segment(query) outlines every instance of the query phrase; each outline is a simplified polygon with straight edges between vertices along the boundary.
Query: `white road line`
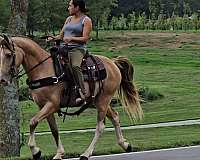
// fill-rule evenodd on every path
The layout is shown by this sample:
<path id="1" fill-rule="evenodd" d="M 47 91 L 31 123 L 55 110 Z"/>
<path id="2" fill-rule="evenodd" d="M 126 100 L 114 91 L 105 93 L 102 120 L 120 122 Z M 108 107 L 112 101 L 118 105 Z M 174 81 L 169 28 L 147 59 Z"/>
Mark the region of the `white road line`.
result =
<path id="1" fill-rule="evenodd" d="M 188 149 L 199 148 L 200 146 L 200 145 L 196 146 L 183 147 L 175 148 L 171 148 L 165 149 L 155 150 L 145 151 L 128 153 L 117 154 L 107 155 L 97 156 L 93 156 L 93 158 L 98 158 L 109 157 L 113 157 L 117 156 L 115 157 L 126 155 L 139 154 L 148 153 L 152 153 L 166 151 L 180 150 L 184 149 Z M 79 158 L 72 158 L 70 159 L 62 159 L 65 160 L 79 160 Z"/>
<path id="2" fill-rule="evenodd" d="M 124 130 L 140 129 L 151 128 L 166 127 L 181 126 L 198 125 L 200 125 L 200 119 L 196 119 L 198 120 L 192 120 L 182 121 L 172 122 L 162 123 L 154 124 L 140 125 L 124 127 L 121 127 L 123 131 Z M 78 133 L 82 133 L 95 132 L 95 129 L 83 129 L 81 130 L 64 131 L 59 131 L 60 134 L 65 134 Z M 44 135 L 48 135 L 52 133 L 50 132 L 36 132 L 35 135 L 40 135 L 40 136 Z M 109 132 L 114 131 L 114 128 L 107 128 L 104 130 Z M 27 135 L 29 135 L 29 133 L 24 134 Z"/>

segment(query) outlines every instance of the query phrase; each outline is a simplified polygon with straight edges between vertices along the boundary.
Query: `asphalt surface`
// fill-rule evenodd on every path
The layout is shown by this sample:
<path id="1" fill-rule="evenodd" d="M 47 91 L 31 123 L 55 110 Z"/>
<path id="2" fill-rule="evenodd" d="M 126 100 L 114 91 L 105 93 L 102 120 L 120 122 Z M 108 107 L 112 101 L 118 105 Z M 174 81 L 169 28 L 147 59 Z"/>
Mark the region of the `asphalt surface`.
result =
<path id="1" fill-rule="evenodd" d="M 151 151 L 137 152 L 133 153 L 129 153 L 110 155 L 98 156 L 90 158 L 90 160 L 200 160 L 200 146 L 195 146 L 191 147 L 186 147 L 169 149 L 157 150 Z M 70 160 L 79 160 L 77 159 L 67 159 Z"/>

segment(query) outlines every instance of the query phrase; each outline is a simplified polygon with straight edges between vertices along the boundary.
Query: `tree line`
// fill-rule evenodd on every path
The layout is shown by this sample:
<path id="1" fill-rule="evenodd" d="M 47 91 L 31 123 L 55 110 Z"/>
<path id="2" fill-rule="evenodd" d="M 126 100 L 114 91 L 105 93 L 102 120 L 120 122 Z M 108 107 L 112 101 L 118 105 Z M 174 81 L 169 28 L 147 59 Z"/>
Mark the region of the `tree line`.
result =
<path id="1" fill-rule="evenodd" d="M 89 9 L 88 14 L 93 18 L 94 27 L 98 34 L 98 29 L 117 30 L 125 29 L 132 30 L 172 30 L 198 30 L 200 27 L 200 4 L 198 0 L 133 0 L 86 0 L 87 5 Z M 27 34 L 33 36 L 34 32 L 38 31 L 47 34 L 53 34 L 61 28 L 67 16 L 67 5 L 69 0 L 29 0 L 29 4 L 27 26 Z M 0 32 L 6 32 L 9 21 L 10 15 L 11 17 L 10 1 L 4 0 L 0 0 Z"/>

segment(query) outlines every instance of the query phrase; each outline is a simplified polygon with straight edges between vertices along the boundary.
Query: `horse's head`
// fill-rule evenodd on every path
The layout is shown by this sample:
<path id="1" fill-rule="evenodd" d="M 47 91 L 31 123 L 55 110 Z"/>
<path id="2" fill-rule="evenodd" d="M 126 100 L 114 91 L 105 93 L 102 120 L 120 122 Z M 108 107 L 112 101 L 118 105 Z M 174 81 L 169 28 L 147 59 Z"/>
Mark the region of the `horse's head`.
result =
<path id="1" fill-rule="evenodd" d="M 14 77 L 16 70 L 16 58 L 14 42 L 6 36 L 4 34 L 4 37 L 0 37 L 0 84 L 6 85 L 11 83 L 13 77 Z"/>

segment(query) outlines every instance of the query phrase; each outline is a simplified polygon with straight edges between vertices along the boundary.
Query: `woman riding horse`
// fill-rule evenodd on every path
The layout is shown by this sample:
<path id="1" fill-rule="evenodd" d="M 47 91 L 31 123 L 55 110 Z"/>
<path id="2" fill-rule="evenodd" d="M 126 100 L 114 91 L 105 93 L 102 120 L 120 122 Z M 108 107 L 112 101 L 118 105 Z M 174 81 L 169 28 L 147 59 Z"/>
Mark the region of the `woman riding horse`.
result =
<path id="1" fill-rule="evenodd" d="M 114 126 L 117 138 L 117 142 L 124 150 L 128 152 L 132 151 L 132 148 L 130 144 L 123 136 L 120 126 L 119 114 L 110 105 L 111 100 L 115 93 L 118 91 L 122 105 L 130 116 L 134 118 L 138 117 L 141 118 L 143 113 L 140 104 L 139 95 L 133 82 L 133 67 L 127 58 L 121 57 L 112 60 L 103 56 L 98 56 L 102 61 L 105 67 L 107 73 L 107 77 L 103 81 L 102 85 L 104 89 L 100 92 L 98 87 L 95 91 L 94 104 L 97 110 L 97 122 L 95 135 L 91 143 L 85 152 L 81 155 L 80 160 L 87 160 L 91 156 L 100 137 L 105 127 L 105 118 L 108 117 Z M 30 81 L 35 81 L 49 77 L 55 77 L 55 72 L 50 54 L 33 41 L 27 38 L 17 37 L 13 37 L 9 39 L 5 36 L 4 38 L 0 36 L 0 84 L 6 85 L 11 82 L 12 78 L 14 78 L 16 73 L 13 72 L 21 65 L 22 65 Z M 60 110 L 61 99 L 64 88 L 63 82 L 57 82 L 57 83 L 47 86 L 31 90 L 31 94 L 34 101 L 38 106 L 39 110 L 35 116 L 30 121 L 30 135 L 28 143 L 33 156 L 34 160 L 39 160 L 41 155 L 40 148 L 37 146 L 34 133 L 37 126 L 43 119 L 47 119 L 49 125 L 57 146 L 57 152 L 53 159 L 56 160 L 61 160 L 64 155 L 64 149 L 59 134 L 54 114 Z M 61 37 L 66 43 L 73 44 L 80 44 L 82 49 L 78 48 L 71 50 L 74 63 L 77 72 L 77 77 L 81 77 L 81 73 L 79 67 L 81 61 L 84 54 L 83 50 L 89 37 L 89 34 L 91 30 L 91 20 L 83 14 L 82 5 L 79 3 L 83 0 L 74 0 L 70 2 L 70 7 L 73 12 L 72 16 L 68 18 L 61 32 Z M 74 27 L 78 29 L 78 33 L 80 33 L 82 23 L 84 23 L 83 28 L 82 37 L 73 37 L 69 29 Z M 85 81 L 86 99 L 90 94 L 88 89 L 89 84 Z M 82 82 L 79 81 L 80 88 Z M 71 34 L 71 38 L 67 36 Z"/>
<path id="2" fill-rule="evenodd" d="M 143 113 L 140 105 L 138 93 L 133 82 L 133 66 L 126 58 L 120 57 L 112 60 L 103 56 L 98 56 L 102 61 L 106 69 L 107 76 L 102 85 L 104 89 L 100 92 L 98 88 L 96 89 L 94 103 L 97 110 L 97 124 L 94 138 L 86 151 L 81 155 L 80 160 L 87 160 L 91 156 L 100 137 L 105 127 L 104 121 L 107 116 L 112 123 L 115 129 L 118 144 L 126 151 L 128 152 L 132 151 L 132 147 L 123 136 L 120 126 L 119 114 L 110 105 L 111 100 L 117 90 L 119 94 L 122 105 L 130 116 L 134 118 L 138 117 L 141 118 Z M 14 37 L 11 39 L 0 37 L 0 84 L 6 85 L 10 83 L 15 74 L 12 72 L 22 64 L 24 69 L 26 72 L 29 80 L 34 81 L 47 77 L 54 76 L 55 78 L 55 73 L 52 60 L 49 56 L 49 53 L 44 50 L 37 44 L 30 39 L 19 37 Z M 47 86 L 32 90 L 31 89 L 31 94 L 34 101 L 38 106 L 39 110 L 35 116 L 30 121 L 30 135 L 28 145 L 30 147 L 34 160 L 39 160 L 41 153 L 40 148 L 37 146 L 34 132 L 37 126 L 43 119 L 47 119 L 53 136 L 57 146 L 57 154 L 52 158 L 55 160 L 61 160 L 64 155 L 64 149 L 59 134 L 54 114 L 59 111 L 62 94 L 64 90 L 63 82 L 59 82 L 52 85 Z M 86 95 L 89 95 L 88 90 Z"/>
<path id="3" fill-rule="evenodd" d="M 81 64 L 82 60 L 86 53 L 86 43 L 88 42 L 90 35 L 91 30 L 92 32 L 92 23 L 91 19 L 87 16 L 85 14 L 87 11 L 86 7 L 85 2 L 84 0 L 70 0 L 68 10 L 70 15 L 66 20 L 62 29 L 59 35 L 52 38 L 55 39 L 59 39 L 64 41 L 68 46 L 68 48 L 71 48 L 69 52 L 70 52 L 71 57 L 70 55 L 71 60 L 73 73 L 75 80 L 75 84 L 78 91 L 80 95 L 80 97 L 76 99 L 77 104 L 84 100 L 85 100 L 85 91 L 83 75 L 81 69 Z"/>

